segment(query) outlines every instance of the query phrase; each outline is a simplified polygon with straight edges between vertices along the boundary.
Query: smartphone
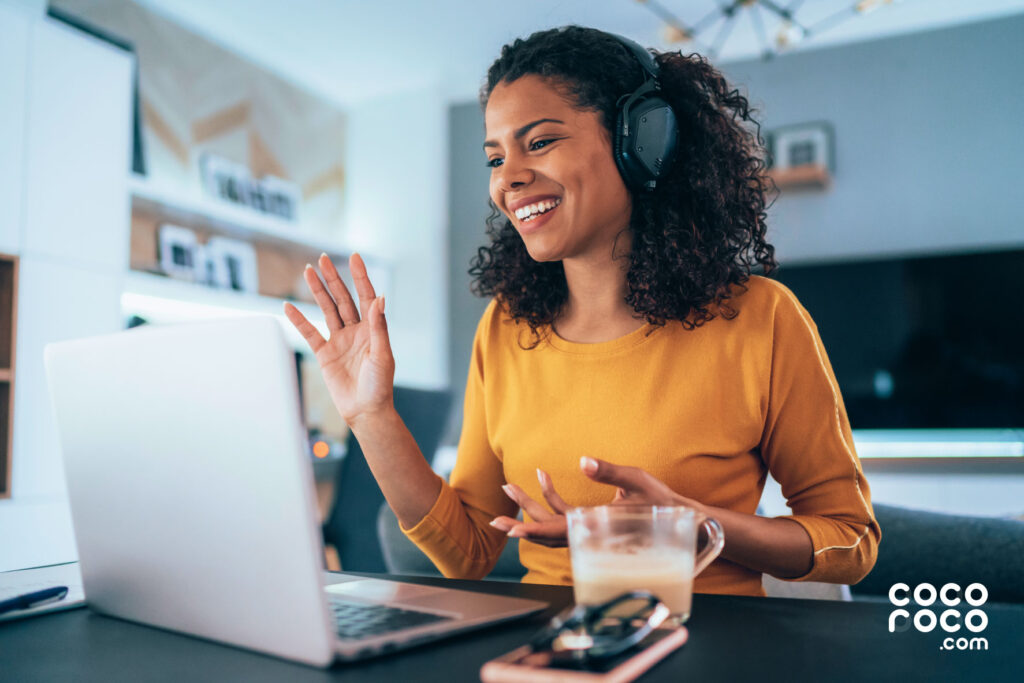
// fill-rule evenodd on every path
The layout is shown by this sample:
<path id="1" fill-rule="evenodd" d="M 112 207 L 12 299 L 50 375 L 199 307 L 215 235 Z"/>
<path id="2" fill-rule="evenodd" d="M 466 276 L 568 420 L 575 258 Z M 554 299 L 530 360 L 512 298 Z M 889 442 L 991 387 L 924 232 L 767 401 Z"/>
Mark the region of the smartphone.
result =
<path id="1" fill-rule="evenodd" d="M 617 656 L 606 659 L 581 662 L 565 654 L 549 651 L 534 651 L 527 645 L 486 663 L 481 670 L 481 680 L 485 683 L 535 683 L 539 681 L 557 683 L 623 683 L 634 680 L 669 654 L 683 645 L 689 636 L 685 626 L 657 628 L 636 646 Z"/>

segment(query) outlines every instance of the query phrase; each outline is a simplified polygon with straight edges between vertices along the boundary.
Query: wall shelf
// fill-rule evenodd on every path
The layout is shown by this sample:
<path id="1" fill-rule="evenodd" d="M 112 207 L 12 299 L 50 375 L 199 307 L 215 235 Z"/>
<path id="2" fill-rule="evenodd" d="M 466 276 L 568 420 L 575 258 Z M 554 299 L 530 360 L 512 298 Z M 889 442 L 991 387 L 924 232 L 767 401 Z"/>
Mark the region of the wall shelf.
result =
<path id="1" fill-rule="evenodd" d="M 831 175 L 827 167 L 815 164 L 807 164 L 789 168 L 772 168 L 768 170 L 768 175 L 772 178 L 779 189 L 827 189 L 831 183 Z"/>
<path id="2" fill-rule="evenodd" d="M 1024 430 L 1008 429 L 893 429 L 889 430 L 852 430 L 858 456 L 862 459 L 933 459 L 990 458 L 1024 459 Z"/>
<path id="3" fill-rule="evenodd" d="M 293 249 L 299 247 L 316 253 L 325 252 L 333 256 L 348 256 L 348 251 L 341 248 L 339 244 L 312 234 L 308 226 L 261 214 L 254 210 L 201 196 L 191 196 L 162 187 L 142 176 L 131 174 L 128 180 L 133 212 L 138 210 L 159 216 L 166 221 L 176 222 L 189 227 L 198 227 L 252 241 L 257 240 Z"/>
<path id="4" fill-rule="evenodd" d="M 154 324 L 167 324 L 215 318 L 233 317 L 243 315 L 270 315 L 278 319 L 291 346 L 297 350 L 308 351 L 308 346 L 284 315 L 283 308 L 284 299 L 247 294 L 225 289 L 218 289 L 154 274 L 131 270 L 125 275 L 121 306 L 124 316 L 137 315 Z M 304 302 L 291 301 L 325 337 L 328 331 L 323 321 L 323 315 L 318 306 Z"/>

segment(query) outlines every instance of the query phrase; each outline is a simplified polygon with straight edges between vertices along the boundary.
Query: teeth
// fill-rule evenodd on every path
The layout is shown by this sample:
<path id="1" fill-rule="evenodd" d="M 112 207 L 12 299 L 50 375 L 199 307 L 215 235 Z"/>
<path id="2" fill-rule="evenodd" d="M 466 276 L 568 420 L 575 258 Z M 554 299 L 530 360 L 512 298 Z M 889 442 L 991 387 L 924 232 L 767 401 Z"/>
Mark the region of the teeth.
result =
<path id="1" fill-rule="evenodd" d="M 515 215 L 519 220 L 524 221 L 531 220 L 537 216 L 557 206 L 561 203 L 561 199 L 555 199 L 551 200 L 546 200 L 522 207 L 515 211 Z"/>

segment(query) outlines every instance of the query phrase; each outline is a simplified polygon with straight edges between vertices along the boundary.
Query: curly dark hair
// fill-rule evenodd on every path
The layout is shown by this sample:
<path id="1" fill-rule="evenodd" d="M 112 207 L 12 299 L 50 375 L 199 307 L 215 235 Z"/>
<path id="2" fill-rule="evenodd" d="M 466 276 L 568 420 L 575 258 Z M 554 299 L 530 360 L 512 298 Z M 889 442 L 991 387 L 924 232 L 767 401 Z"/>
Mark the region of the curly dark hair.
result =
<path id="1" fill-rule="evenodd" d="M 765 240 L 766 196 L 778 192 L 766 172 L 760 128 L 745 97 L 728 85 L 724 77 L 699 54 L 654 53 L 660 72 L 661 96 L 673 106 L 680 125 L 676 164 L 653 192 L 632 192 L 631 236 L 626 301 L 646 321 L 660 327 L 670 320 L 679 320 L 686 329 L 694 329 L 720 314 L 729 320 L 737 314 L 728 304 L 732 285 L 743 285 L 758 266 L 767 274 L 776 268 L 773 246 Z M 645 74 L 635 58 L 615 37 L 595 29 L 570 26 L 535 33 L 503 47 L 499 58 L 491 66 L 479 98 L 484 109 L 495 86 L 532 74 L 547 79 L 579 108 L 599 112 L 610 135 L 614 127 L 618 100 L 641 85 Z M 481 247 L 471 264 L 472 290 L 477 296 L 497 297 L 516 321 L 528 323 L 536 346 L 567 300 L 568 292 L 562 262 L 534 262 L 511 222 L 490 202 L 491 214 L 486 222 L 490 245 Z"/>

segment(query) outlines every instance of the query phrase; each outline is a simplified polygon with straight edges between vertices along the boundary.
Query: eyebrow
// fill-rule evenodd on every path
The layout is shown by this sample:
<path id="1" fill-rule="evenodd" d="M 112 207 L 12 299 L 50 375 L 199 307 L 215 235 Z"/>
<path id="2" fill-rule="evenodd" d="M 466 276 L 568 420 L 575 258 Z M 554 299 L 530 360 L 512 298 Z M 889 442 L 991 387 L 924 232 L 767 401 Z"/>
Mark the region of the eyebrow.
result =
<path id="1" fill-rule="evenodd" d="M 542 118 L 529 123 L 515 131 L 513 135 L 516 140 L 520 139 L 528 133 L 533 128 L 543 123 L 548 122 L 564 124 L 564 121 L 551 118 Z M 493 140 L 488 140 L 483 143 L 483 148 L 493 147 L 497 147 L 498 143 Z"/>

